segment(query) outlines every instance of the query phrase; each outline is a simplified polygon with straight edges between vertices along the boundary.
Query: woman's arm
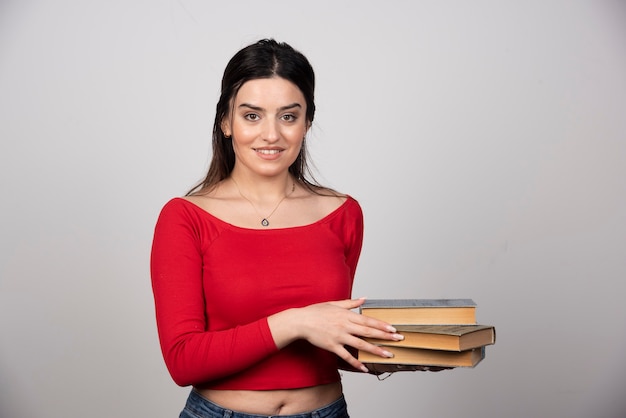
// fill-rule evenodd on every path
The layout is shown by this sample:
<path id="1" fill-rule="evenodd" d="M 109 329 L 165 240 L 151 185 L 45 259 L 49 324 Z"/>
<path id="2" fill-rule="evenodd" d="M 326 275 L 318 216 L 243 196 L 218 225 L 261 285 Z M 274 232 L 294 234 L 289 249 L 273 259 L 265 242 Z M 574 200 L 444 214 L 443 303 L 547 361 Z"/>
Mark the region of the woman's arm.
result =
<path id="1" fill-rule="evenodd" d="M 195 214 L 179 200 L 173 200 L 164 207 L 156 224 L 151 255 L 151 273 L 158 332 L 164 360 L 173 379 L 179 385 L 184 386 L 221 378 L 246 369 L 278 351 L 268 325 L 267 317 L 230 329 L 212 332 L 208 331 L 202 279 L 202 258 L 200 234 L 194 220 Z"/>

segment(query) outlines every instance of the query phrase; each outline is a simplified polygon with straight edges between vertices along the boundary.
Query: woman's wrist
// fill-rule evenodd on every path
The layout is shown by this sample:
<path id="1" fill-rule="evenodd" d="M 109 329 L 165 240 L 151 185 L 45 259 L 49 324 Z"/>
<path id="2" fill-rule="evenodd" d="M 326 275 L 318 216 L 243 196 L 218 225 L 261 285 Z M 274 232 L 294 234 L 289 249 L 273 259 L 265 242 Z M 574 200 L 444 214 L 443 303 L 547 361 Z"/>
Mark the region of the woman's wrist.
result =
<path id="1" fill-rule="evenodd" d="M 297 319 L 299 310 L 298 308 L 291 308 L 268 317 L 268 325 L 276 346 L 281 349 L 298 339 L 302 338 L 300 331 L 303 327 L 299 324 Z"/>

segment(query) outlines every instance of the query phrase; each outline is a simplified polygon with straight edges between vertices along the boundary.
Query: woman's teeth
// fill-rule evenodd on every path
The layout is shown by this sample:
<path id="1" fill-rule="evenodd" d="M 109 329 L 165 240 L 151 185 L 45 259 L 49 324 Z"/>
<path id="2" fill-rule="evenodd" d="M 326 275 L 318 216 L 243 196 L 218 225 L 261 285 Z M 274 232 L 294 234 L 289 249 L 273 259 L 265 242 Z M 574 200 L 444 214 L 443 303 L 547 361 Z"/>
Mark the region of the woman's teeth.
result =
<path id="1" fill-rule="evenodd" d="M 258 152 L 262 154 L 270 155 L 277 154 L 281 151 L 280 150 L 274 149 L 257 149 L 256 152 Z"/>

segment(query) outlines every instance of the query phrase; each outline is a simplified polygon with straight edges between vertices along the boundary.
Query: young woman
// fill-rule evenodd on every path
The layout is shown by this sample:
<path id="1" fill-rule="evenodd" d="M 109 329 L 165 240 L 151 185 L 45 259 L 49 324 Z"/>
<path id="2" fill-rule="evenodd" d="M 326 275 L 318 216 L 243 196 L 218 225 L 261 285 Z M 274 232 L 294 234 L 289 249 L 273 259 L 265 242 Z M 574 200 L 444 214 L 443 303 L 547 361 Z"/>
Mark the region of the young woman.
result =
<path id="1" fill-rule="evenodd" d="M 165 362 L 176 384 L 194 386 L 181 417 L 348 417 L 338 368 L 368 372 L 352 353 L 358 348 L 384 357 L 390 353 L 359 338 L 370 337 L 392 340 L 401 338 L 389 324 L 353 312 L 364 300 L 349 298 L 362 243 L 363 223 L 361 208 L 353 198 L 315 184 L 307 168 L 305 138 L 314 118 L 314 72 L 306 57 L 286 44 L 264 39 L 237 52 L 225 69 L 213 132 L 213 156 L 206 179 L 184 197 L 171 199 L 163 208 L 156 225 L 151 260 L 151 271 L 159 335 Z"/>

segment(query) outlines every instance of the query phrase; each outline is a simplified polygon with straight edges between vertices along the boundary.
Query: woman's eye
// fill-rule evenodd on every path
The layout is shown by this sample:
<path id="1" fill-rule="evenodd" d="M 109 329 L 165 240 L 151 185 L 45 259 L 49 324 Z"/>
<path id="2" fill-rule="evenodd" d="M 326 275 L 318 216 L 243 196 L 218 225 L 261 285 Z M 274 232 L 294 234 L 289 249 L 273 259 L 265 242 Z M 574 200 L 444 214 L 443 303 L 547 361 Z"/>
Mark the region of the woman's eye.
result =
<path id="1" fill-rule="evenodd" d="M 291 114 L 285 114 L 287 115 L 283 115 L 282 118 L 283 120 L 288 122 L 292 122 L 296 120 L 296 116 Z"/>
<path id="2" fill-rule="evenodd" d="M 251 121 L 255 121 L 259 119 L 259 116 L 256 114 L 247 114 L 243 117 L 246 119 Z"/>

